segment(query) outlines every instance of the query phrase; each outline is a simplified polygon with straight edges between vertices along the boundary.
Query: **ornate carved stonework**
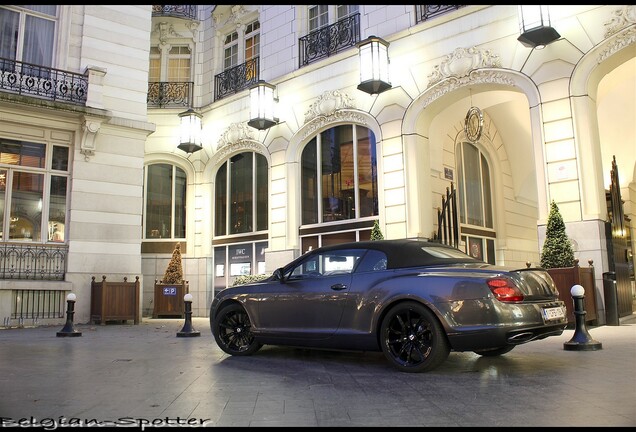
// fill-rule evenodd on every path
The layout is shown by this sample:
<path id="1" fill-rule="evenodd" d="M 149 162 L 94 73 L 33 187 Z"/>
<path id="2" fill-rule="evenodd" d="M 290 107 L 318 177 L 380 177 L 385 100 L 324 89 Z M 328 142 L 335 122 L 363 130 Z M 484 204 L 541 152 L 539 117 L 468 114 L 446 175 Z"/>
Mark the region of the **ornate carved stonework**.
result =
<path id="1" fill-rule="evenodd" d="M 217 146 L 217 151 L 221 150 L 225 146 L 232 144 L 238 143 L 244 141 L 255 141 L 253 129 L 248 126 L 246 122 L 243 123 L 233 123 L 228 126 L 226 130 L 222 135 Z"/>
<path id="2" fill-rule="evenodd" d="M 352 123 L 367 126 L 367 121 L 363 116 L 355 112 L 347 110 L 340 110 L 342 111 L 337 111 L 330 115 L 326 116 L 320 116 L 309 122 L 303 130 L 302 137 L 303 140 L 312 135 L 318 130 L 330 124 L 335 122 Z"/>
<path id="3" fill-rule="evenodd" d="M 346 94 L 337 90 L 324 92 L 321 96 L 320 95 L 305 114 L 305 124 L 316 118 L 321 117 L 328 117 L 334 114 L 337 110 L 354 107 L 353 99 Z"/>
<path id="4" fill-rule="evenodd" d="M 101 126 L 101 121 L 97 121 L 92 119 L 85 119 L 82 125 L 82 136 L 80 144 L 80 153 L 85 156 L 85 160 L 88 161 L 90 156 L 94 156 L 95 152 L 95 144 L 96 136 Z"/>
<path id="5" fill-rule="evenodd" d="M 609 37 L 617 33 L 627 27 L 636 23 L 636 6 L 632 5 L 626 5 L 621 8 L 614 11 L 613 13 L 614 17 L 609 22 L 605 23 L 606 30 L 605 31 L 605 38 Z"/>
<path id="6" fill-rule="evenodd" d="M 218 163 L 224 159 L 230 154 L 243 150 L 263 152 L 263 147 L 255 138 L 254 133 L 254 129 L 248 126 L 247 123 L 231 123 L 221 137 L 217 146 L 217 150 L 213 158 L 214 163 Z"/>
<path id="7" fill-rule="evenodd" d="M 179 36 L 175 31 L 173 26 L 170 24 L 165 22 L 161 22 L 156 24 L 153 33 L 159 33 L 158 39 L 159 38 L 160 45 L 164 45 L 167 44 L 167 40 L 170 36 L 177 37 Z"/>
<path id="8" fill-rule="evenodd" d="M 429 76 L 429 80 L 428 87 L 429 87 L 447 78 L 453 77 L 460 78 L 468 76 L 471 71 L 480 68 L 494 68 L 501 67 L 501 63 L 498 55 L 492 54 L 490 50 L 479 50 L 474 47 L 470 48 L 458 48 L 451 54 L 446 56 L 444 60 L 439 65 L 435 66 L 434 70 Z"/>
<path id="9" fill-rule="evenodd" d="M 599 64 L 615 53 L 626 47 L 636 43 L 636 27 L 631 28 L 624 33 L 616 37 L 600 54 L 597 61 Z"/>
<path id="10" fill-rule="evenodd" d="M 424 102 L 424 106 L 427 106 L 444 95 L 469 84 L 501 84 L 513 87 L 515 84 L 513 80 L 501 73 L 489 71 L 472 71 L 468 76 L 461 78 L 451 78 L 439 84 L 429 92 Z"/>

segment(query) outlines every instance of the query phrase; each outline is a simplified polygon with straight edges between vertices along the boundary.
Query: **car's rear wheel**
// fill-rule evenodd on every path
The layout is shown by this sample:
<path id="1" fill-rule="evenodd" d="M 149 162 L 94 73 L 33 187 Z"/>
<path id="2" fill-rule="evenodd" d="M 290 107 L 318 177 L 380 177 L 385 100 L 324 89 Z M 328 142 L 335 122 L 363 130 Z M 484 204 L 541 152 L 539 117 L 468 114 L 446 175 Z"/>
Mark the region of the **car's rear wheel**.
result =
<path id="1" fill-rule="evenodd" d="M 238 304 L 231 304 L 222 308 L 218 313 L 212 323 L 212 332 L 219 347 L 225 352 L 231 355 L 240 356 L 251 355 L 260 349 L 262 345 L 256 341 L 251 329 L 251 322 L 244 308 Z"/>
<path id="2" fill-rule="evenodd" d="M 380 336 L 381 348 L 388 361 L 398 369 L 404 372 L 424 372 L 429 371 L 437 367 L 447 359 L 450 351 L 450 346 L 442 327 L 432 312 L 424 306 L 415 302 L 405 302 L 393 306 L 388 312 L 381 323 Z"/>
<path id="3" fill-rule="evenodd" d="M 501 347 L 492 349 L 480 350 L 475 350 L 474 352 L 479 355 L 489 357 L 495 356 L 499 356 L 505 354 L 509 352 L 516 347 L 514 346 L 516 345 L 509 345 Z"/>

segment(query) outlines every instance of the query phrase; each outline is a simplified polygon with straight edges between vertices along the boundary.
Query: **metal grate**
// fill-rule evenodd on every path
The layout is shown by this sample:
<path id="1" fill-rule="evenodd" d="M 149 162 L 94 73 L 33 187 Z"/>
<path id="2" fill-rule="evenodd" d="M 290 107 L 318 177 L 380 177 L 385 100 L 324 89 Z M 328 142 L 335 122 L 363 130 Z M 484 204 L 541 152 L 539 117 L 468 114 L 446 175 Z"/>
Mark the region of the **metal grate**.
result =
<path id="1" fill-rule="evenodd" d="M 11 318 L 20 320 L 29 319 L 35 320 L 39 319 L 56 318 L 63 318 L 65 310 L 65 291 L 61 290 L 13 290 L 13 305 Z"/>

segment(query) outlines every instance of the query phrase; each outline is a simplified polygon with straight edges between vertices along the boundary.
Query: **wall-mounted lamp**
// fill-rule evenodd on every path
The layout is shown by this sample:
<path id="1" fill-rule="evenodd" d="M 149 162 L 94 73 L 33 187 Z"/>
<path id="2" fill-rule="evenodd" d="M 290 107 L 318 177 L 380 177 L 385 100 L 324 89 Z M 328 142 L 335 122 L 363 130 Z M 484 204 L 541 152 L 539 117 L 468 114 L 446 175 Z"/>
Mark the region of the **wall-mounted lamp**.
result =
<path id="1" fill-rule="evenodd" d="M 389 43 L 378 37 L 374 36 L 369 36 L 368 38 L 357 45 L 359 49 L 360 69 L 360 83 L 357 88 L 370 94 L 376 94 L 384 92 L 392 87 L 389 81 L 388 67 L 389 63 L 388 50 Z"/>
<path id="2" fill-rule="evenodd" d="M 527 47 L 540 49 L 560 38 L 560 34 L 551 26 L 548 6 L 532 5 L 519 5 L 518 10 L 521 35 L 517 38 L 523 45 Z"/>
<path id="3" fill-rule="evenodd" d="M 191 108 L 186 111 L 179 114 L 180 120 L 180 143 L 177 147 L 187 153 L 193 153 L 202 149 L 201 141 L 202 125 L 201 120 L 202 116 Z"/>
<path id="4" fill-rule="evenodd" d="M 264 130 L 273 126 L 279 122 L 279 118 L 275 117 L 274 104 L 279 101 L 274 96 L 274 92 L 275 86 L 261 80 L 250 88 L 250 118 L 248 125 L 259 130 Z"/>

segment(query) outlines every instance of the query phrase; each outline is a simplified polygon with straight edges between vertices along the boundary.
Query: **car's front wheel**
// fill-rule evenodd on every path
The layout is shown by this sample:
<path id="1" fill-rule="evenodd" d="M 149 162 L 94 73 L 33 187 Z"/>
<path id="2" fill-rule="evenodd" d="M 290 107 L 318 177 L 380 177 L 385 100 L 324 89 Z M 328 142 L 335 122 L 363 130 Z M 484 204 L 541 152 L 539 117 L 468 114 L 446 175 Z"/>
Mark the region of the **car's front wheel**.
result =
<path id="1" fill-rule="evenodd" d="M 380 332 L 380 340 L 382 351 L 389 362 L 403 372 L 424 372 L 429 371 L 437 367 L 446 360 L 450 352 L 450 346 L 443 329 L 433 313 L 427 307 L 415 302 L 405 302 L 393 306 L 387 313 L 382 322 Z"/>
<path id="2" fill-rule="evenodd" d="M 251 330 L 251 322 L 244 308 L 238 304 L 231 304 L 222 308 L 217 314 L 212 323 L 212 332 L 219 347 L 225 352 L 231 355 L 238 356 L 251 355 L 260 349 L 262 345 L 256 341 Z"/>

